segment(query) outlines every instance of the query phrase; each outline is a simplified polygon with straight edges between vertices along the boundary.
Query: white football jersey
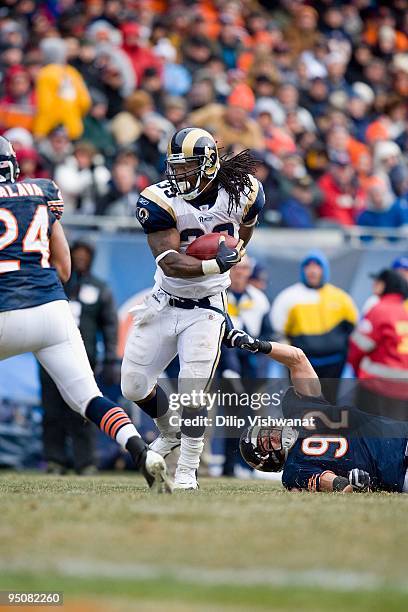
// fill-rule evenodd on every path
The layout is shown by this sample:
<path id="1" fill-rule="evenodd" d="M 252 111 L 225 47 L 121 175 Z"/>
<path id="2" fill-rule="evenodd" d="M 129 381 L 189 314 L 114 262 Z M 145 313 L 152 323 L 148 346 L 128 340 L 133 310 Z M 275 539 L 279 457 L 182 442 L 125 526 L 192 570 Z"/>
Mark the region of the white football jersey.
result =
<path id="1" fill-rule="evenodd" d="M 228 215 L 228 195 L 224 189 L 220 188 L 214 203 L 198 206 L 186 201 L 180 196 L 176 195 L 167 181 L 155 184 L 143 190 L 138 202 L 136 215 L 146 234 L 176 227 L 180 235 L 180 252 L 184 253 L 189 245 L 199 236 L 215 232 L 225 232 L 238 239 L 240 223 L 251 223 L 262 208 L 265 200 L 262 186 L 257 179 L 250 175 L 253 189 L 249 194 L 242 194 L 238 210 L 235 209 Z M 156 284 L 170 294 L 180 297 L 197 299 L 218 294 L 228 288 L 230 281 L 229 273 L 200 276 L 196 278 L 174 278 L 166 276 L 159 265 L 155 275 Z"/>

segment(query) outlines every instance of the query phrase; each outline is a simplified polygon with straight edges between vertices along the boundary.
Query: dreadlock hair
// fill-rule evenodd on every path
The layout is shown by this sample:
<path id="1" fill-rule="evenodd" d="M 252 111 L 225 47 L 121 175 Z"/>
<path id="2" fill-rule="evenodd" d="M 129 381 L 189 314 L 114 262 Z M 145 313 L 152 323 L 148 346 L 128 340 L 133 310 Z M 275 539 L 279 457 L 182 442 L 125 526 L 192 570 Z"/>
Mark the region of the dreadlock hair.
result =
<path id="1" fill-rule="evenodd" d="M 252 174 L 256 169 L 258 162 L 253 156 L 248 148 L 232 157 L 227 153 L 220 157 L 220 167 L 217 176 L 219 183 L 225 190 L 229 196 L 228 205 L 228 215 L 230 216 L 235 206 L 235 210 L 238 211 L 240 204 L 240 199 L 242 194 L 248 195 L 254 191 L 249 174 Z"/>

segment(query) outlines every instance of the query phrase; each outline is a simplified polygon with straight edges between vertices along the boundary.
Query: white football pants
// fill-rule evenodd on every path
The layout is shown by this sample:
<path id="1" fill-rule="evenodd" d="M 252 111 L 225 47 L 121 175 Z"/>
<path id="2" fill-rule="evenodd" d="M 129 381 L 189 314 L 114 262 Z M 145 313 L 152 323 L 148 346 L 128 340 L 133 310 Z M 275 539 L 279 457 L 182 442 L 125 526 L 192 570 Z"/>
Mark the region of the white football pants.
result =
<path id="1" fill-rule="evenodd" d="M 198 308 L 187 310 L 168 305 L 168 296 L 159 290 L 147 296 L 144 303 L 134 309 L 135 319 L 126 344 L 122 367 L 121 383 L 123 396 L 136 402 L 147 397 L 155 386 L 159 377 L 177 354 L 180 362 L 179 385 L 179 393 L 191 393 L 192 388 L 198 392 L 205 390 L 212 378 L 218 363 L 225 324 L 223 315 L 210 309 Z M 219 294 L 210 298 L 211 305 L 224 311 L 224 296 Z"/>
<path id="2" fill-rule="evenodd" d="M 67 301 L 59 300 L 35 307 L 4 312 L 0 312 L 0 360 L 23 353 L 32 352 L 54 381 L 66 403 L 74 410 L 83 415 L 89 402 L 94 398 L 102 395 L 96 383 L 86 352 L 80 332 L 75 322 Z"/>

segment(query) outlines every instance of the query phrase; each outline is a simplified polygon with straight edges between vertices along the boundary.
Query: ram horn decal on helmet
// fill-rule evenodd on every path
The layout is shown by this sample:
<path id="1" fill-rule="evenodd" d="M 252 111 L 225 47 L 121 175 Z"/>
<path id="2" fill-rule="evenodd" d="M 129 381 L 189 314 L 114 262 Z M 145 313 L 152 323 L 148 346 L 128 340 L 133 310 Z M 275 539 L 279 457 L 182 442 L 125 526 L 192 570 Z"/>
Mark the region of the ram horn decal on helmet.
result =
<path id="1" fill-rule="evenodd" d="M 209 132 L 199 128 L 183 128 L 175 133 L 169 142 L 167 154 L 167 168 L 166 172 L 167 178 L 176 192 L 187 201 L 197 198 L 216 177 L 220 166 L 219 154 L 215 140 Z M 182 164 L 185 171 L 179 171 Z M 185 168 L 189 163 L 192 168 Z"/>

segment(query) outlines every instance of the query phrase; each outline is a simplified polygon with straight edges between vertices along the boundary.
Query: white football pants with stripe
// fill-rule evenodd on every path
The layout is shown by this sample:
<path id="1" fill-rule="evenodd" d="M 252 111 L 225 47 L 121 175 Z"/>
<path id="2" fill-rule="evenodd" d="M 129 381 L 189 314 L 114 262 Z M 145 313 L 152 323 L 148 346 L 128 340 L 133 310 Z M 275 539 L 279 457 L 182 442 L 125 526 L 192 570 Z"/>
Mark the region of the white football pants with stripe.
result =
<path id="1" fill-rule="evenodd" d="M 137 403 L 147 397 L 155 387 L 157 380 L 174 357 L 178 354 L 180 365 L 178 384 L 178 394 L 204 391 L 208 388 L 217 367 L 225 324 L 224 316 L 220 313 L 206 308 L 182 309 L 168 305 L 168 296 L 162 293 L 153 292 L 157 299 L 150 294 L 142 305 L 134 308 L 135 320 L 126 345 L 122 368 L 122 391 L 125 397 Z M 211 305 L 224 311 L 224 296 L 220 294 L 210 298 Z M 199 459 L 203 447 L 202 443 L 195 453 L 194 460 L 189 467 L 198 467 Z M 201 409 L 201 405 L 190 405 L 190 410 Z M 183 461 L 183 445 L 179 463 Z M 169 418 L 172 411 L 168 410 Z"/>
<path id="2" fill-rule="evenodd" d="M 94 398 L 102 395 L 96 383 L 86 352 L 80 332 L 75 322 L 67 301 L 60 300 L 30 308 L 10 311 L 0 312 L 0 360 L 23 353 L 32 352 L 54 381 L 66 403 L 74 410 L 83 415 L 90 401 Z"/>

